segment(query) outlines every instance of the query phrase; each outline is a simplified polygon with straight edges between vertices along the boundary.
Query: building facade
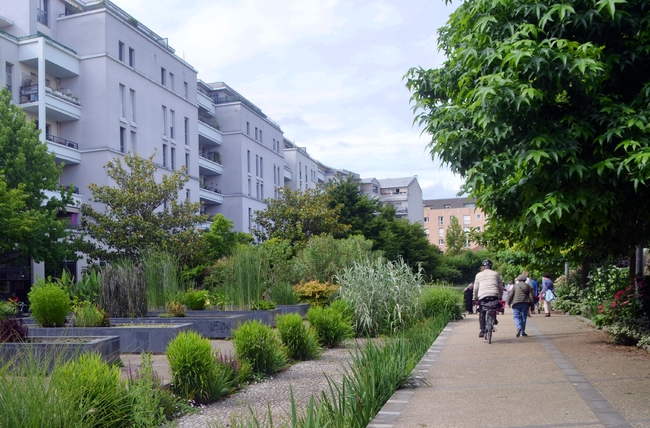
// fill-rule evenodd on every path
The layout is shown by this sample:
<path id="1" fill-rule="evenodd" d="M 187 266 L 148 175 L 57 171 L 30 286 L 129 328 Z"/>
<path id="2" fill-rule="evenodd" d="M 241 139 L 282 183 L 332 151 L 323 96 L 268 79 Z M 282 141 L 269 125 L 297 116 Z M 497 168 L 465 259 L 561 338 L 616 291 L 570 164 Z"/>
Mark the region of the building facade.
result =
<path id="1" fill-rule="evenodd" d="M 474 199 L 462 198 L 451 198 L 445 199 L 424 200 L 423 219 L 424 228 L 430 243 L 439 247 L 442 251 L 446 251 L 446 242 L 447 228 L 449 227 L 452 217 L 456 217 L 464 232 L 468 233 L 473 227 L 478 231 L 483 231 L 485 228 L 486 219 L 484 214 L 481 209 L 476 207 Z M 477 244 L 473 242 L 467 241 L 466 247 L 472 249 L 478 249 Z"/>

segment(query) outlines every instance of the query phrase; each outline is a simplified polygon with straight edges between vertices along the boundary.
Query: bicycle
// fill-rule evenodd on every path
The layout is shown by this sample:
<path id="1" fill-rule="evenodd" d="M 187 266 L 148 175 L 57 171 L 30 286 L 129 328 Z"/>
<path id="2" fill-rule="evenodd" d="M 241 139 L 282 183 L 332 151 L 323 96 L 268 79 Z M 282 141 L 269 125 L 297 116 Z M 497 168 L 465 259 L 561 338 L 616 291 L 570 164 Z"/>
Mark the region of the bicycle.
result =
<path id="1" fill-rule="evenodd" d="M 493 301 L 486 302 L 482 305 L 486 309 L 485 314 L 485 332 L 484 337 L 488 342 L 488 344 L 491 344 L 492 337 L 492 333 L 495 331 L 494 327 L 497 314 L 503 306 L 499 300 L 495 300 Z"/>

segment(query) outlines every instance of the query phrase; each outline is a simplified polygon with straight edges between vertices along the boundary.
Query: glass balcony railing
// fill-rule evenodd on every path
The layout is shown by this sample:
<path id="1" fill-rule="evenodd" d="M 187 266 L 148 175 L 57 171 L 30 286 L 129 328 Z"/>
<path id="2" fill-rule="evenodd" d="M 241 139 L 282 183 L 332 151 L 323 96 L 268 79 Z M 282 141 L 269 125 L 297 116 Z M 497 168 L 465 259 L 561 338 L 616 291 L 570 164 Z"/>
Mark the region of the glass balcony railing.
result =
<path id="1" fill-rule="evenodd" d="M 71 148 L 78 149 L 78 144 L 75 142 L 55 136 L 50 134 L 46 134 L 46 140 L 55 143 L 63 145 Z"/>

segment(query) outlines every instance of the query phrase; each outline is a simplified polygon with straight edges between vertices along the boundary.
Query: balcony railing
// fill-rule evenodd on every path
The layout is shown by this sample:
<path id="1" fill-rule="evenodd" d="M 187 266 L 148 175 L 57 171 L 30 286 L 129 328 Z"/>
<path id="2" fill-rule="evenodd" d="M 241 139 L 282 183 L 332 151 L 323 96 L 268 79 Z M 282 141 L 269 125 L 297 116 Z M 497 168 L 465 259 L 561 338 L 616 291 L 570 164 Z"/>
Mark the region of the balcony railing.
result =
<path id="1" fill-rule="evenodd" d="M 198 118 L 200 122 L 201 122 L 217 130 L 220 130 L 220 127 L 216 119 L 216 118 L 207 119 L 200 116 Z"/>
<path id="2" fill-rule="evenodd" d="M 217 189 L 215 185 L 209 185 L 209 186 L 202 183 L 199 184 L 199 185 L 201 189 L 207 190 L 215 193 L 220 194 L 222 193 L 221 190 Z"/>
<path id="3" fill-rule="evenodd" d="M 50 134 L 46 134 L 46 140 L 52 142 L 66 146 L 71 148 L 78 149 L 78 144 L 75 142 L 55 136 Z"/>
<path id="4" fill-rule="evenodd" d="M 47 26 L 48 24 L 48 12 L 40 9 L 38 9 L 37 12 L 37 21 L 42 24 Z"/>
<path id="5" fill-rule="evenodd" d="M 22 86 L 20 88 L 20 103 L 29 103 L 33 102 L 38 101 L 38 84 L 32 84 L 34 85 Z M 56 90 L 48 87 L 46 87 L 46 92 L 51 95 L 76 105 L 81 106 L 78 98 L 66 92 L 70 91 L 67 89 Z"/>

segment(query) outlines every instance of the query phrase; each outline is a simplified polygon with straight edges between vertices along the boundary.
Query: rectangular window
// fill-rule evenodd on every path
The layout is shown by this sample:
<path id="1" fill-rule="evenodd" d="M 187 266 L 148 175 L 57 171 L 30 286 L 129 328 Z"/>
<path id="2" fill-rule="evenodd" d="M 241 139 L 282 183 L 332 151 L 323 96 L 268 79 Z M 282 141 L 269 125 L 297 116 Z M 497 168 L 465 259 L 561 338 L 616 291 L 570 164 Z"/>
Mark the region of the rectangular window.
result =
<path id="1" fill-rule="evenodd" d="M 170 110 L 170 137 L 171 139 L 175 139 L 175 112 L 174 110 Z"/>
<path id="2" fill-rule="evenodd" d="M 184 82 L 184 98 L 187 99 L 188 99 L 189 95 L 189 90 L 188 83 L 186 82 Z"/>
<path id="3" fill-rule="evenodd" d="M 439 237 L 444 237 L 444 228 L 439 228 L 438 231 Z"/>
<path id="4" fill-rule="evenodd" d="M 444 245 L 445 242 L 444 239 L 439 239 L 438 243 L 440 244 L 438 245 Z"/>
<path id="5" fill-rule="evenodd" d="M 174 74 L 170 72 L 169 74 L 169 78 L 170 88 L 172 92 L 175 91 L 175 85 Z"/>
<path id="6" fill-rule="evenodd" d="M 167 146 L 168 145 L 164 144 L 162 146 L 162 153 L 163 161 L 162 163 L 163 167 L 167 167 Z"/>
<path id="7" fill-rule="evenodd" d="M 252 209 L 250 208 L 248 208 L 248 227 L 250 231 L 252 228 Z"/>
<path id="8" fill-rule="evenodd" d="M 122 118 L 126 118 L 126 112 L 125 114 L 126 108 L 125 91 L 125 87 L 123 84 L 119 84 L 119 88 L 120 106 L 120 117 Z"/>
<path id="9" fill-rule="evenodd" d="M 131 118 L 131 122 L 135 123 L 136 121 L 136 94 L 135 90 L 131 89 L 130 90 L 130 98 Z"/>
<path id="10" fill-rule="evenodd" d="M 37 11 L 37 21 L 42 24 L 48 26 L 49 18 L 48 19 L 49 11 L 49 0 L 39 0 L 39 5 Z"/>
<path id="11" fill-rule="evenodd" d="M 262 131 L 260 128 L 259 135 L 259 139 L 260 143 L 263 143 L 263 136 Z"/>
<path id="12" fill-rule="evenodd" d="M 250 123 L 248 122 L 246 122 L 246 133 L 249 137 L 250 135 Z"/>
<path id="13" fill-rule="evenodd" d="M 8 91 L 12 94 L 12 90 L 13 72 L 13 64 L 7 62 L 5 67 L 6 69 L 6 78 L 5 85 Z"/>
<path id="14" fill-rule="evenodd" d="M 130 132 L 131 138 L 131 148 L 133 153 L 137 153 L 137 145 L 136 136 L 136 132 L 132 131 Z"/>
<path id="15" fill-rule="evenodd" d="M 463 224 L 466 225 L 470 224 L 471 221 L 470 216 L 471 215 L 464 215 L 463 218 Z"/>
<path id="16" fill-rule="evenodd" d="M 451 205 L 449 204 L 445 204 L 444 207 L 444 209 L 451 209 Z"/>
<path id="17" fill-rule="evenodd" d="M 248 190 L 247 194 L 250 198 L 251 194 L 251 191 L 252 187 L 251 183 L 251 179 L 249 177 L 248 182 Z"/>
<path id="18" fill-rule="evenodd" d="M 121 153 L 125 153 L 126 151 L 126 130 L 124 127 L 120 127 L 120 151 Z"/>
<path id="19" fill-rule="evenodd" d="M 301 181 L 302 179 L 302 166 L 300 161 L 299 163 L 299 177 Z"/>
<path id="20" fill-rule="evenodd" d="M 135 65 L 135 52 L 133 48 L 129 48 L 129 65 L 130 67 L 134 67 Z"/>
<path id="21" fill-rule="evenodd" d="M 264 158 L 260 157 L 260 172 L 259 176 L 262 178 L 264 177 L 263 172 L 263 159 Z"/>
<path id="22" fill-rule="evenodd" d="M 260 200 L 260 183 L 256 183 L 256 199 Z"/>
<path id="23" fill-rule="evenodd" d="M 250 163 L 251 158 L 250 154 L 250 150 L 248 150 L 247 153 L 247 171 L 250 175 L 251 171 L 251 161 Z"/>
<path id="24" fill-rule="evenodd" d="M 162 67 L 161 68 L 161 76 L 160 83 L 164 86 L 166 86 L 166 69 Z"/>
<path id="25" fill-rule="evenodd" d="M 189 118 L 185 117 L 184 120 L 184 141 L 185 145 L 189 146 Z"/>
<path id="26" fill-rule="evenodd" d="M 264 187 L 263 183 L 261 184 L 260 185 L 260 199 L 263 200 L 264 200 Z"/>
<path id="27" fill-rule="evenodd" d="M 171 167 L 172 171 L 175 171 L 176 167 L 176 161 L 175 163 L 176 153 L 176 149 L 173 147 L 171 147 L 170 159 L 171 163 Z"/>
<path id="28" fill-rule="evenodd" d="M 255 127 L 255 139 L 257 142 L 258 138 L 258 129 L 259 128 Z"/>
<path id="29" fill-rule="evenodd" d="M 119 41 L 118 44 L 118 57 L 121 62 L 124 62 L 125 58 L 124 56 L 125 54 L 125 46 L 123 42 Z"/>
<path id="30" fill-rule="evenodd" d="M 189 173 L 190 161 L 190 157 L 189 153 L 185 153 L 185 163 L 186 173 L 190 174 Z"/>
<path id="31" fill-rule="evenodd" d="M 423 223 L 428 223 L 429 221 L 429 217 L 424 217 L 423 221 L 425 222 Z"/>
<path id="32" fill-rule="evenodd" d="M 276 185 L 277 185 L 276 168 L 278 167 L 275 165 L 273 165 L 273 184 Z"/>
<path id="33" fill-rule="evenodd" d="M 438 224 L 440 225 L 444 225 L 444 218 L 443 216 L 439 216 L 438 219 Z"/>
<path id="34" fill-rule="evenodd" d="M 480 220 L 481 218 L 481 214 L 477 214 L 476 217 L 477 220 Z"/>
<path id="35" fill-rule="evenodd" d="M 167 110 L 166 106 L 162 106 L 162 119 L 163 127 L 162 134 L 164 135 L 168 135 L 166 134 L 167 130 Z"/>
<path id="36" fill-rule="evenodd" d="M 257 154 L 255 158 L 256 166 L 256 176 L 259 176 L 259 157 Z"/>
<path id="37" fill-rule="evenodd" d="M 190 200 L 191 195 L 190 190 L 191 189 L 186 189 L 186 200 Z"/>

